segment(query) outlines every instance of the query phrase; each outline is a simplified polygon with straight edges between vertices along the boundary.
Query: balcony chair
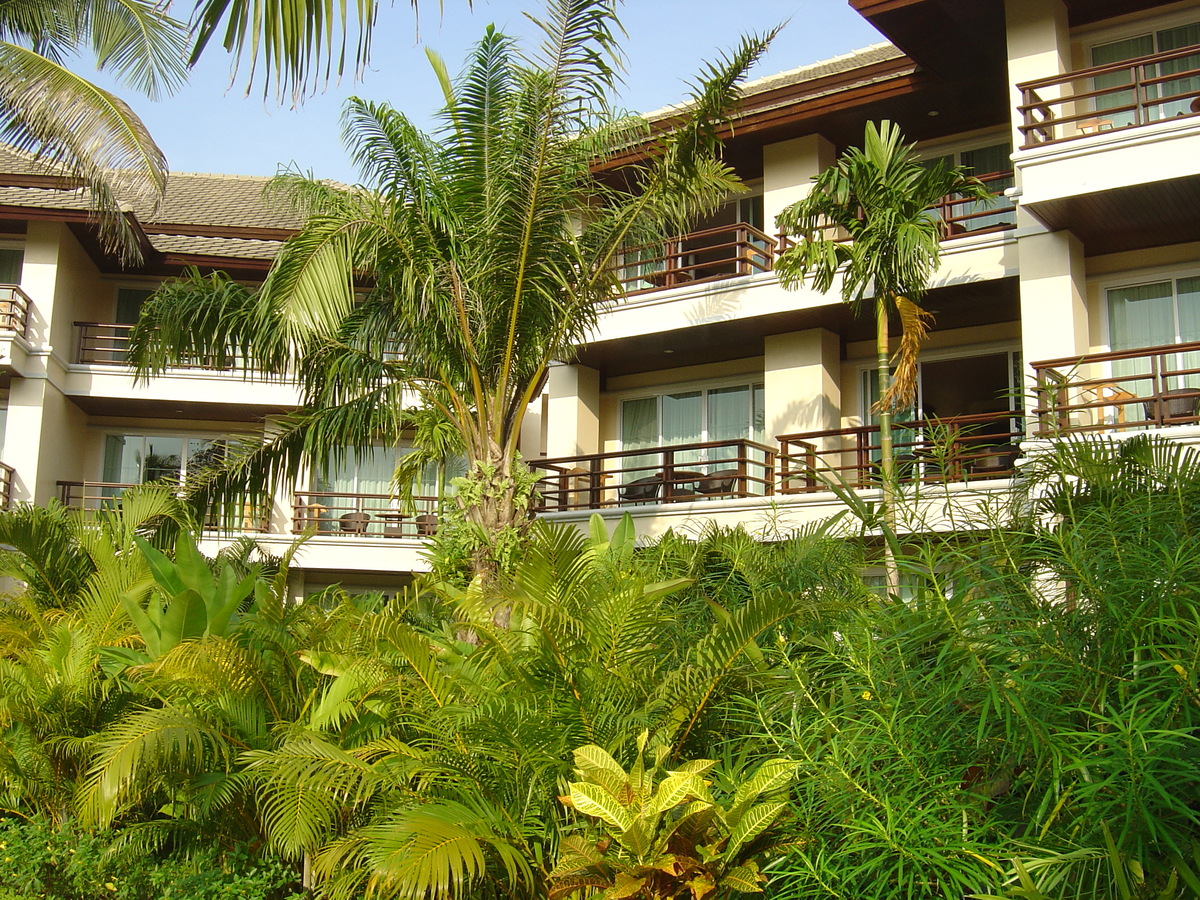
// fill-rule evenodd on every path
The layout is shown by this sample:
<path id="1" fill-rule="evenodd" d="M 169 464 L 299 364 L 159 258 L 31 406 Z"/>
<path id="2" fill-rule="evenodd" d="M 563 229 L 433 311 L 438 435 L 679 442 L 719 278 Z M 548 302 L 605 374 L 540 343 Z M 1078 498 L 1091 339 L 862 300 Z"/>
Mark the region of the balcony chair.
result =
<path id="1" fill-rule="evenodd" d="M 340 528 L 343 533 L 361 535 L 367 532 L 369 522 L 371 518 L 370 514 L 362 511 L 353 511 L 345 514 L 339 517 Z"/>
<path id="2" fill-rule="evenodd" d="M 1000 475 L 1010 473 L 1014 470 L 1016 462 L 1020 455 L 1020 450 L 1018 446 L 1011 443 L 977 449 L 983 454 L 970 462 L 970 474 L 975 475 Z"/>
<path id="3" fill-rule="evenodd" d="M 1160 398 L 1154 398 L 1144 401 L 1143 406 L 1147 421 L 1152 423 L 1161 422 L 1168 424 L 1195 419 L 1200 402 L 1200 390 L 1193 388 L 1183 388 L 1164 392 Z"/>
<path id="4" fill-rule="evenodd" d="M 650 502 L 657 499 L 664 482 L 662 472 L 656 474 L 637 479 L 628 483 L 620 488 L 619 495 L 621 500 L 635 502 Z"/>
<path id="5" fill-rule="evenodd" d="M 435 514 L 419 514 L 415 519 L 416 530 L 418 536 L 425 537 L 430 537 L 436 534 L 439 523 L 438 518 Z"/>
<path id="6" fill-rule="evenodd" d="M 735 487 L 741 473 L 736 469 L 730 469 L 713 472 L 703 476 L 696 484 L 696 490 L 700 493 L 709 497 L 722 495 L 735 496 Z"/>

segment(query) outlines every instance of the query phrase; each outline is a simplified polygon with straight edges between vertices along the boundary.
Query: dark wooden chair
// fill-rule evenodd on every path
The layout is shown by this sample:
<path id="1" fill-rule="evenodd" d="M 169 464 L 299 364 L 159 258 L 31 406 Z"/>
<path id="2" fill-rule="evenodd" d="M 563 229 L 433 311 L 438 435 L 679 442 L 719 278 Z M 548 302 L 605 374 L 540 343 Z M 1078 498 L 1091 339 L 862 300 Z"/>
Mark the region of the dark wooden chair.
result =
<path id="1" fill-rule="evenodd" d="M 371 517 L 368 513 L 361 511 L 354 511 L 343 515 L 339 517 L 340 528 L 343 533 L 352 534 L 366 534 Z"/>
<path id="2" fill-rule="evenodd" d="M 637 479 L 628 483 L 621 488 L 619 494 L 621 500 L 635 502 L 649 502 L 657 499 L 663 484 L 663 477 L 661 473 Z"/>

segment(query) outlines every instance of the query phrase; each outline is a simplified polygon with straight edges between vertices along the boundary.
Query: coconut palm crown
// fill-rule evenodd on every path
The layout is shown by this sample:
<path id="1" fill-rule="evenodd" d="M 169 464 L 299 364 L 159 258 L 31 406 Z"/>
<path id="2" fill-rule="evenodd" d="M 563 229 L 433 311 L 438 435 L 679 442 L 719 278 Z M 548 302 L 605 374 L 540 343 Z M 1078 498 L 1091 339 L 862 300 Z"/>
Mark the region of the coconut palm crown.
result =
<path id="1" fill-rule="evenodd" d="M 112 73 L 121 83 L 157 100 L 182 85 L 186 72 L 185 53 L 188 35 L 186 25 L 170 16 L 162 0 L 28 0 L 0 4 L 0 133 L 6 143 L 35 154 L 43 163 L 86 186 L 104 241 L 129 261 L 141 258 L 137 239 L 121 211 L 123 203 L 156 202 L 165 188 L 168 164 L 141 120 L 124 101 L 69 69 L 66 62 L 79 51 L 91 52 L 98 68 Z"/>
<path id="2" fill-rule="evenodd" d="M 455 80 L 432 55 L 446 98 L 437 135 L 423 134 L 401 111 L 353 99 L 344 116 L 344 138 L 364 181 L 350 190 L 294 174 L 277 179 L 275 186 L 310 215 L 304 228 L 283 247 L 260 292 L 248 292 L 222 278 L 197 279 L 167 288 L 148 304 L 133 338 L 133 354 L 145 376 L 180 360 L 202 356 L 221 362 L 240 357 L 267 371 L 291 371 L 302 386 L 305 406 L 272 439 L 241 460 L 226 484 L 231 494 L 344 457 L 346 449 L 399 441 L 414 401 L 439 410 L 461 434 L 477 491 L 460 493 L 469 521 L 490 536 L 526 520 L 514 467 L 522 420 L 552 361 L 568 359 L 618 292 L 612 269 L 622 246 L 662 235 L 722 201 L 740 182 L 719 157 L 716 130 L 736 98 L 738 82 L 771 38 L 747 38 L 698 82 L 689 106 L 667 134 L 653 139 L 645 120 L 614 116 L 606 102 L 618 65 L 614 0 L 557 0 L 538 23 L 545 37 L 538 50 L 526 54 L 508 37 L 490 27 Z M 600 176 L 606 159 L 633 146 L 649 146 L 641 161 Z"/>
<path id="3" fill-rule="evenodd" d="M 810 274 L 816 290 L 828 292 L 839 279 L 842 299 L 858 310 L 867 298 L 873 299 L 876 331 L 878 403 L 882 483 L 885 491 L 884 522 L 890 524 L 891 494 L 895 491 L 892 412 L 911 406 L 915 398 L 918 352 L 929 327 L 930 315 L 919 303 L 939 260 L 944 223 L 932 208 L 948 195 L 984 203 L 991 199 L 986 187 L 963 169 L 941 161 L 930 166 L 921 161 L 896 124 L 886 121 L 866 125 L 863 147 L 846 149 L 838 161 L 816 177 L 810 194 L 780 212 L 776 224 L 796 242 L 775 264 L 783 285 L 796 288 Z M 897 314 L 902 326 L 900 346 L 893 361 L 889 349 L 889 317 Z"/>

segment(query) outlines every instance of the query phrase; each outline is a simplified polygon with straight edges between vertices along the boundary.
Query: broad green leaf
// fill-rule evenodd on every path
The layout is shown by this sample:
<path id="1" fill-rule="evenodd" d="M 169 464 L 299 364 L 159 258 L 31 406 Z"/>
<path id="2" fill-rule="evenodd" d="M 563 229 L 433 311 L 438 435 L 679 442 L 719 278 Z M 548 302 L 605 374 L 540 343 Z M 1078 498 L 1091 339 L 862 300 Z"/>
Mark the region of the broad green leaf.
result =
<path id="1" fill-rule="evenodd" d="M 706 785 L 700 776 L 693 774 L 670 775 L 658 785 L 651 800 L 650 808 L 654 813 L 661 814 L 685 802 L 690 798 L 706 801 L 712 801 Z"/>
<path id="2" fill-rule="evenodd" d="M 161 639 L 161 626 L 157 616 L 153 616 L 145 610 L 128 594 L 122 594 L 120 598 L 121 603 L 143 640 L 148 654 L 151 659 L 156 659 L 162 654 Z M 159 611 L 159 598 L 153 594 L 148 601 L 150 610 Z"/>
<path id="3" fill-rule="evenodd" d="M 183 641 L 201 637 L 204 633 L 207 622 L 206 610 L 202 599 L 195 591 L 186 590 L 171 598 L 163 616 L 160 640 L 160 651 L 165 654 Z"/>
<path id="4" fill-rule="evenodd" d="M 784 801 L 756 805 L 747 810 L 738 823 L 732 828 L 724 856 L 728 862 L 736 859 L 738 853 L 743 846 L 753 840 L 773 823 L 783 809 L 788 805 Z"/>
<path id="5" fill-rule="evenodd" d="M 177 568 L 163 553 L 155 548 L 139 535 L 134 535 L 134 541 L 145 557 L 148 563 L 156 582 L 172 595 L 180 593 L 186 589 L 186 585 L 181 580 Z"/>
<path id="6" fill-rule="evenodd" d="M 743 893 L 763 893 L 761 885 L 765 880 L 755 863 L 751 862 L 729 869 L 722 874 L 720 882 L 721 887 Z"/>
<path id="7" fill-rule="evenodd" d="M 622 831 L 628 829 L 632 823 L 632 816 L 607 789 L 597 784 L 577 783 L 570 786 L 570 796 L 573 807 L 582 814 L 599 818 L 607 824 Z"/>

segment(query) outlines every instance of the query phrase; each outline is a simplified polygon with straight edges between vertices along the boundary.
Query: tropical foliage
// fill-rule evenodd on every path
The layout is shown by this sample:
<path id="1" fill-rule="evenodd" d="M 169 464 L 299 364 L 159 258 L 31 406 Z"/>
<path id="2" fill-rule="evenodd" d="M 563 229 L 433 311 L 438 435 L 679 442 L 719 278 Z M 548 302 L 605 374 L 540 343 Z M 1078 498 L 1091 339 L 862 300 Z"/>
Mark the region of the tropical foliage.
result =
<path id="1" fill-rule="evenodd" d="M 1186 900 L 1200 896 L 1200 688 L 1200 553 L 1200 454 L 1140 437 L 1105 446 L 1094 440 L 1031 447 L 1026 489 L 973 535 L 928 533 L 900 547 L 901 591 L 880 599 L 864 585 L 862 548 L 826 529 L 759 544 L 740 531 L 711 530 L 693 541 L 674 536 L 637 549 L 629 518 L 610 533 L 597 521 L 588 535 L 538 522 L 505 593 L 510 618 L 502 628 L 480 584 L 461 589 L 428 581 L 390 602 L 336 591 L 288 604 L 286 559 L 257 567 L 243 555 L 205 561 L 197 555 L 180 502 L 151 486 L 91 521 L 57 507 L 0 514 L 1 566 L 27 580 L 0 599 L 0 840 L 103 859 L 94 870 L 138 900 L 123 852 L 169 867 L 185 852 L 264 885 L 286 868 L 323 897 L 728 897 L 760 890 L 772 898 L 1004 898 L 1008 900 Z M 17 895 L 90 896 L 27 886 L 50 876 L 33 857 L 8 858 Z M 86 868 L 63 866 L 55 875 L 99 891 Z"/>
<path id="2" fill-rule="evenodd" d="M 305 228 L 285 244 L 260 292 L 250 292 L 219 276 L 192 279 L 162 290 L 147 306 L 131 340 L 131 354 L 145 377 L 187 357 L 242 358 L 265 371 L 290 371 L 303 388 L 304 406 L 261 448 L 239 460 L 219 491 L 244 496 L 246 486 L 295 475 L 307 464 L 322 465 L 375 442 L 396 445 L 409 423 L 403 411 L 416 399 L 451 423 L 460 437 L 477 490 L 460 494 L 469 522 L 479 530 L 477 569 L 494 570 L 490 548 L 505 530 L 523 530 L 528 520 L 517 453 L 522 421 L 553 360 L 569 359 L 616 292 L 613 267 L 621 247 L 680 226 L 725 199 L 740 183 L 719 157 L 715 130 L 736 98 L 738 84 L 771 37 L 746 39 L 726 58 L 706 70 L 676 128 L 654 136 L 642 119 L 614 117 L 605 102 L 616 78 L 616 23 L 613 0 L 558 0 L 538 23 L 545 41 L 531 53 L 490 29 L 455 80 L 433 59 L 446 99 L 437 136 L 422 134 L 400 111 L 354 99 L 345 113 L 345 139 L 365 183 L 351 191 L 294 175 L 280 178 L 276 186 L 309 215 Z M 598 177 L 594 167 L 639 142 L 646 151 L 612 178 Z"/>

